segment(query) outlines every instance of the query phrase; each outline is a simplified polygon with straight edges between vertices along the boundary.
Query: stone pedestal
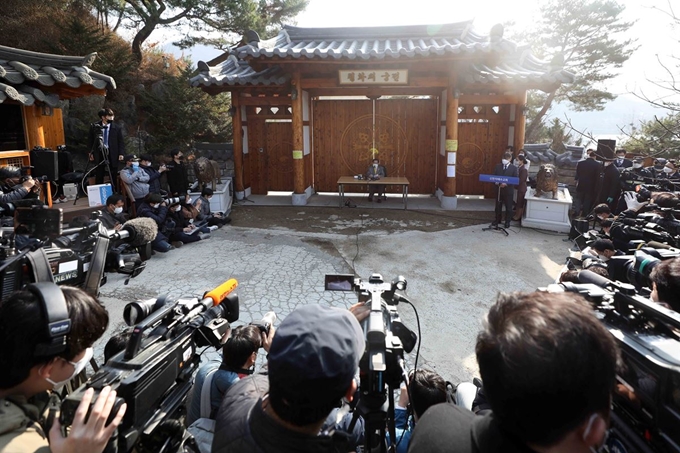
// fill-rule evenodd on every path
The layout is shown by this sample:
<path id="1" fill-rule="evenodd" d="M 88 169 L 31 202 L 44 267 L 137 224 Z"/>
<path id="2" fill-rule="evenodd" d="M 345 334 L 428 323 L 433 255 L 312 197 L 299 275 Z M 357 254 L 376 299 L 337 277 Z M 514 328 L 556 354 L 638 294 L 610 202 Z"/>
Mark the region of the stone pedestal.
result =
<path id="1" fill-rule="evenodd" d="M 540 197 L 535 197 L 535 189 L 528 188 L 525 198 L 526 202 L 526 208 L 523 215 L 522 226 L 566 233 L 570 231 L 571 226 L 569 218 L 569 214 L 572 204 L 572 199 L 568 190 L 563 187 L 559 187 L 557 195 L 557 199 L 552 199 L 552 193 L 544 194 Z"/>
<path id="2" fill-rule="evenodd" d="M 231 209 L 232 203 L 232 185 L 231 187 L 232 179 L 230 178 L 226 178 L 226 182 L 222 184 L 217 185 L 210 202 L 210 206 L 211 212 L 221 212 L 228 215 Z M 189 192 L 192 202 L 200 197 L 200 192 Z M 225 180 L 224 176 L 221 180 Z"/>

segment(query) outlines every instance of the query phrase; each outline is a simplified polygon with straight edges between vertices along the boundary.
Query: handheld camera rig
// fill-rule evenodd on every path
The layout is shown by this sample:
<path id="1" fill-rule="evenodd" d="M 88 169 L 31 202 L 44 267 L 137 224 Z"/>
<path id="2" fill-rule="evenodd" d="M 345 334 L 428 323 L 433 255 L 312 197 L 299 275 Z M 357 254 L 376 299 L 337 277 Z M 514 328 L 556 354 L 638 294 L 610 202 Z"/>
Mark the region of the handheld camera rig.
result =
<path id="1" fill-rule="evenodd" d="M 201 300 L 196 298 L 172 300 L 165 296 L 144 301 L 135 301 L 125 306 L 124 317 L 129 326 L 134 326 L 124 350 L 115 355 L 82 386 L 64 399 L 61 409 L 61 423 L 65 426 L 71 425 L 77 408 L 85 391 L 89 388 L 96 390 L 92 402 L 104 386 L 109 386 L 117 392 L 117 398 L 110 416 L 111 421 L 123 403 L 127 403 L 127 410 L 116 435 L 110 440 L 108 451 L 169 452 L 181 450 L 190 437 L 186 432 L 181 421 L 186 401 L 201 357 L 196 349 L 209 346 L 221 348 L 221 338 L 239 316 L 239 306 L 238 295 L 232 293 L 239 283 L 234 279 L 230 279 L 206 294 Z"/>
<path id="2" fill-rule="evenodd" d="M 353 291 L 357 293 L 359 301 L 371 306 L 369 317 L 363 324 L 366 340 L 366 348 L 360 362 L 360 375 L 359 396 L 350 430 L 351 433 L 359 416 L 363 417 L 365 424 L 365 451 L 387 451 L 386 436 L 386 427 L 388 427 L 391 441 L 390 451 L 396 451 L 396 442 L 394 412 L 394 392 L 403 381 L 409 384 L 404 359 L 404 352 L 409 353 L 414 349 L 418 339 L 417 335 L 402 323 L 397 310 L 398 303 L 404 301 L 409 302 L 407 298 L 395 291 L 405 291 L 407 283 L 402 275 L 391 282 L 385 282 L 380 274 L 373 273 L 367 282 L 352 275 L 325 275 L 325 289 L 335 291 Z"/>

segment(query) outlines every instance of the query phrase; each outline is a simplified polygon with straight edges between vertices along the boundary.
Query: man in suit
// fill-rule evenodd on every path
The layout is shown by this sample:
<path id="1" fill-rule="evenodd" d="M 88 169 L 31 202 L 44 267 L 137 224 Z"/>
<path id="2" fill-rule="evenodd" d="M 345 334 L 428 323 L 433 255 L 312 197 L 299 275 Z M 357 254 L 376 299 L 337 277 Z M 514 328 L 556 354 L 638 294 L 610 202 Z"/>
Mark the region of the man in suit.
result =
<path id="1" fill-rule="evenodd" d="M 626 152 L 624 149 L 620 149 L 616 151 L 616 155 L 617 157 L 615 161 L 614 160 L 614 165 L 621 170 L 625 168 L 630 168 L 633 166 L 633 162 L 625 157 L 626 156 Z"/>
<path id="2" fill-rule="evenodd" d="M 107 169 L 104 160 L 107 153 L 110 170 L 111 182 L 114 191 L 117 191 L 117 182 L 116 177 L 118 170 L 118 163 L 122 161 L 125 155 L 124 140 L 121 127 L 113 123 L 114 119 L 114 112 L 109 108 L 103 108 L 98 113 L 100 121 L 92 124 L 90 128 L 88 141 L 89 159 L 97 165 L 95 177 L 96 184 L 103 184 Z"/>
<path id="3" fill-rule="evenodd" d="M 509 185 L 505 183 L 495 183 L 498 187 L 495 210 L 495 221 L 491 224 L 494 228 L 501 222 L 502 216 L 503 205 L 505 205 L 505 228 L 509 228 L 513 212 L 512 208 L 514 193 L 514 185 Z M 495 166 L 494 175 L 513 177 L 518 177 L 518 168 L 511 163 L 512 153 L 505 152 L 501 162 Z"/>
<path id="4" fill-rule="evenodd" d="M 379 159 L 374 158 L 372 164 L 367 170 L 366 175 L 368 180 L 377 180 L 386 176 L 386 171 L 385 167 L 379 164 Z M 382 200 L 380 196 L 384 195 L 385 189 L 385 185 L 379 185 L 369 184 L 369 193 L 368 200 L 372 201 L 374 192 L 378 193 L 377 203 L 381 203 Z"/>
<path id="5" fill-rule="evenodd" d="M 606 203 L 610 208 L 612 212 L 618 213 L 617 209 L 618 201 L 621 192 L 620 175 L 619 169 L 613 164 L 613 160 L 607 160 L 606 158 L 603 164 L 604 166 L 602 184 L 599 194 L 598 203 Z"/>
<path id="6" fill-rule="evenodd" d="M 595 149 L 587 149 L 587 158 L 577 163 L 575 179 L 577 183 L 576 196 L 574 206 L 574 216 L 577 217 L 589 214 L 594 204 L 598 189 L 599 178 L 602 166 L 595 158 Z"/>
<path id="7" fill-rule="evenodd" d="M 524 154 L 519 154 L 516 159 L 516 164 L 518 168 L 519 185 L 517 187 L 516 209 L 513 218 L 514 221 L 521 221 L 524 208 L 525 196 L 527 190 L 528 170 L 526 167 L 526 158 Z M 521 153 L 524 150 L 520 150 Z"/>

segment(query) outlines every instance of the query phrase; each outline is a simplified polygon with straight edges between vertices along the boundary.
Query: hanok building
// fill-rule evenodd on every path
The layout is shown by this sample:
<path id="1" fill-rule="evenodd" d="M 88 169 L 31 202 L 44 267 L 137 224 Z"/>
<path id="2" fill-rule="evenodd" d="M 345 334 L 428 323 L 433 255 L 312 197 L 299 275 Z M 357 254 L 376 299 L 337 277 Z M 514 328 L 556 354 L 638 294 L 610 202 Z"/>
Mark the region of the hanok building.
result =
<path id="1" fill-rule="evenodd" d="M 275 191 L 293 191 L 292 204 L 302 206 L 313 192 L 335 192 L 339 177 L 363 174 L 373 158 L 378 157 L 390 176 L 404 176 L 410 181 L 410 193 L 437 194 L 443 208 L 456 209 L 456 194 L 494 195 L 493 186 L 479 182 L 479 174 L 490 173 L 508 145 L 523 146 L 527 89 L 538 89 L 549 92 L 574 79 L 558 62 L 539 61 L 526 46 L 520 46 L 503 38 L 503 26 L 493 26 L 489 37 L 474 32 L 470 21 L 444 25 L 353 28 L 302 28 L 285 26 L 276 37 L 263 42 L 254 31 L 246 33 L 242 45 L 207 63 L 199 62 L 199 73 L 190 82 L 211 94 L 231 92 L 234 133 L 235 188 L 238 197 Z"/>
<path id="2" fill-rule="evenodd" d="M 115 89 L 115 82 L 112 77 L 93 71 L 89 67 L 95 60 L 96 52 L 85 56 L 64 56 L 35 52 L 0 46 L 0 166 L 14 165 L 15 166 L 29 165 L 29 150 L 36 146 L 53 149 L 65 143 L 63 120 L 60 104 L 63 100 L 90 95 L 105 95 L 107 89 Z"/>

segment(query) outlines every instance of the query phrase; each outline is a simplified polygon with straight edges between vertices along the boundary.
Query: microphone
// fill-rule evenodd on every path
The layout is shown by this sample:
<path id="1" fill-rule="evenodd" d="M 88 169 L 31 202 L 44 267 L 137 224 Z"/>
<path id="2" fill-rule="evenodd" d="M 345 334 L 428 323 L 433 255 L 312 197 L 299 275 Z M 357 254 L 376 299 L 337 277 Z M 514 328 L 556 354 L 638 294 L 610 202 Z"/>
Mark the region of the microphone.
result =
<path id="1" fill-rule="evenodd" d="M 140 246 L 152 241 L 155 239 L 158 232 L 158 228 L 156 222 L 152 219 L 144 217 L 139 217 L 125 222 L 120 230 L 109 234 L 109 238 L 115 240 L 124 239 L 128 239 L 128 243 L 133 246 Z"/>

